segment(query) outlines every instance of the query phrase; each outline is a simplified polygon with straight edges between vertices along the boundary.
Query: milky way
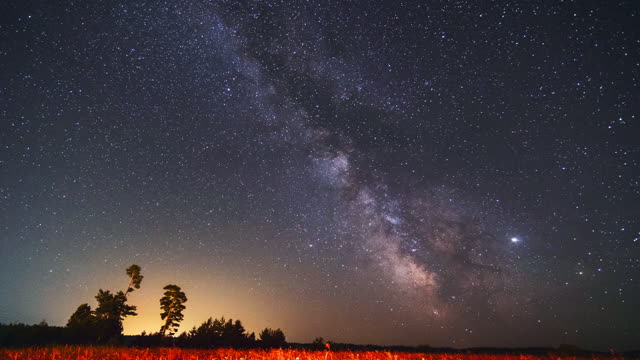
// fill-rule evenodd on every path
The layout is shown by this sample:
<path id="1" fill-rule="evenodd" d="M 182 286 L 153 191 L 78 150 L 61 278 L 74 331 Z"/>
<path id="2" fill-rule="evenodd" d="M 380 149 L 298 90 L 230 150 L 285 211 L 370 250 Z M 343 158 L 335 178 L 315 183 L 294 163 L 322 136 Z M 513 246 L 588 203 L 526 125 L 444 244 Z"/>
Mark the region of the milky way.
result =
<path id="1" fill-rule="evenodd" d="M 316 335 L 341 342 L 446 346 L 555 346 L 564 342 L 594 349 L 632 348 L 640 334 L 638 300 L 640 191 L 638 106 L 640 102 L 638 8 L 632 1 L 585 4 L 563 1 L 534 4 L 511 2 L 301 2 L 223 1 L 155 2 L 115 1 L 71 4 L 25 2 L 1 5 L 0 62 L 2 66 L 0 154 L 1 295 L 0 322 L 64 322 L 79 303 L 91 302 L 98 288 L 119 289 L 124 268 L 134 262 L 142 267 L 145 281 L 131 298 L 141 315 L 125 321 L 125 332 L 155 331 L 160 326 L 158 300 L 165 283 L 178 282 L 190 299 L 181 331 L 214 315 L 243 319 L 247 328 L 282 327 L 290 341 L 310 342 Z"/>

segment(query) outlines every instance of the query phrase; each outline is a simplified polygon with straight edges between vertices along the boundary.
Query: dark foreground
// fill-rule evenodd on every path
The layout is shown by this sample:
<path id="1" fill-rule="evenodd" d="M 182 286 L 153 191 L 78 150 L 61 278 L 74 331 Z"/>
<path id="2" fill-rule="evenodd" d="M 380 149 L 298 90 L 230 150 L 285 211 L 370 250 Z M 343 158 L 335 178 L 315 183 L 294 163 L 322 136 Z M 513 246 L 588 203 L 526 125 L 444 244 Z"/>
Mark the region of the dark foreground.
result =
<path id="1" fill-rule="evenodd" d="M 12 349 L 0 349 L 0 359 L 25 360 L 132 360 L 348 360 L 483 360 L 601 360 L 615 358 L 608 356 L 564 356 L 555 354 L 543 355 L 503 354 L 434 354 L 379 351 L 371 352 L 335 351 L 315 351 L 291 349 L 258 350 L 254 349 L 248 350 L 219 349 L 211 350 L 203 350 L 172 348 L 133 348 L 98 346 L 55 346 L 53 347 L 32 347 Z M 614 359 L 623 359 L 621 356 Z"/>

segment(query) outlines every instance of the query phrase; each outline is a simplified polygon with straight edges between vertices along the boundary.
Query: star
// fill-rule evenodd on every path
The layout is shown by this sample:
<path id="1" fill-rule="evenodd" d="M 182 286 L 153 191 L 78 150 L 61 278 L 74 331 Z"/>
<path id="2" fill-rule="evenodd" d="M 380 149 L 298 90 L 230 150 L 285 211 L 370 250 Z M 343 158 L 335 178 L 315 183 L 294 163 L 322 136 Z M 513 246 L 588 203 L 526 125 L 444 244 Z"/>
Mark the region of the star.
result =
<path id="1" fill-rule="evenodd" d="M 366 4 L 385 11 L 362 11 L 360 2 L 215 2 L 195 0 L 168 7 L 161 4 L 108 4 L 98 7 L 42 2 L 35 13 L 30 2 L 19 2 L 0 14 L 4 32 L 0 71 L 3 81 L 0 113 L 7 124 L 0 133 L 0 244 L 12 251 L 0 251 L 0 292 L 13 294 L 0 313 L 0 323 L 49 320 L 63 326 L 78 303 L 91 302 L 97 289 L 120 290 L 125 267 L 135 261 L 149 277 L 128 301 L 141 312 L 123 325 L 125 334 L 137 334 L 158 318 L 157 291 L 175 279 L 190 299 L 183 327 L 187 329 L 216 314 L 247 319 L 247 330 L 258 331 L 257 324 L 286 328 L 289 340 L 304 343 L 319 334 L 340 342 L 484 346 L 499 338 L 503 345 L 525 346 L 566 342 L 589 349 L 636 348 L 634 320 L 640 313 L 633 303 L 640 293 L 635 283 L 640 264 L 633 255 L 640 243 L 640 198 L 638 183 L 640 145 L 632 135 L 640 131 L 635 89 L 628 80 L 637 70 L 634 27 L 638 19 L 628 0 L 607 2 L 607 6 L 566 6 L 554 3 L 498 0 L 471 7 L 372 0 Z M 568 316 L 559 323 L 553 314 L 590 313 L 595 305 L 617 310 L 604 317 Z M 206 302 L 219 296 L 217 284 L 233 284 L 211 315 Z M 255 315 L 258 298 L 283 306 Z M 582 329 L 571 339 L 557 338 L 565 329 Z M 592 337 L 604 322 L 613 330 Z M 83 290 L 68 296 L 65 285 Z M 82 18 L 81 24 L 68 18 L 67 12 Z M 241 299 L 245 284 L 252 298 Z M 587 293 L 593 301 L 575 302 Z M 495 317 L 513 319 L 495 325 Z M 600 296 L 604 284 L 610 296 Z"/>

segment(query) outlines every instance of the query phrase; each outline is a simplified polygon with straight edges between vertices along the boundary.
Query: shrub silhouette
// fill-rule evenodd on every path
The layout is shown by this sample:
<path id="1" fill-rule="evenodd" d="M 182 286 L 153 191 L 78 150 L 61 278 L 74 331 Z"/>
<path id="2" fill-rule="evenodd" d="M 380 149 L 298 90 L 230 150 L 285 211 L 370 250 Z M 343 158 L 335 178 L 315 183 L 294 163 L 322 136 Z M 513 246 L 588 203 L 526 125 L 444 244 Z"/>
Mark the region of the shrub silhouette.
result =
<path id="1" fill-rule="evenodd" d="M 273 348 L 282 347 L 286 345 L 286 341 L 284 333 L 281 329 L 277 329 L 265 328 L 259 335 L 260 341 L 260 345 L 266 348 Z"/>
<path id="2" fill-rule="evenodd" d="M 66 325 L 69 342 L 80 344 L 84 344 L 96 341 L 98 336 L 96 332 L 96 318 L 93 313 L 91 307 L 86 303 L 80 305 L 74 313 L 70 317 Z"/>
<path id="3" fill-rule="evenodd" d="M 206 348 L 225 347 L 252 347 L 255 343 L 255 333 L 247 334 L 240 320 L 233 321 L 233 319 L 227 320 L 223 317 L 219 319 L 209 318 L 196 328 L 195 326 L 187 333 L 182 333 L 178 339 L 178 343 L 190 347 Z"/>

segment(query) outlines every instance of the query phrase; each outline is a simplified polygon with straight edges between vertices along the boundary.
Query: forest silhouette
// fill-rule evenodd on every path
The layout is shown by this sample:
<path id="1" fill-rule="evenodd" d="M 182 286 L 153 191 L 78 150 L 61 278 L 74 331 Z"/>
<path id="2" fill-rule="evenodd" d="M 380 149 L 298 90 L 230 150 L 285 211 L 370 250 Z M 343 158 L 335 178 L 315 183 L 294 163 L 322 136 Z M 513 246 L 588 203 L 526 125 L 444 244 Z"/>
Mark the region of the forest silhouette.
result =
<path id="1" fill-rule="evenodd" d="M 544 355 L 551 353 L 574 356 L 596 354 L 596 352 L 581 349 L 571 344 L 562 344 L 556 348 L 522 348 L 518 349 L 484 348 L 455 349 L 449 348 L 433 348 L 426 345 L 414 347 L 406 346 L 392 346 L 360 345 L 335 343 L 318 336 L 310 344 L 287 343 L 284 332 L 280 329 L 265 328 L 256 336 L 255 332 L 248 333 L 240 320 L 210 317 L 197 326 L 174 337 L 184 316 L 188 297 L 177 284 L 169 284 L 164 287 L 165 292 L 160 300 L 160 317 L 163 322 L 157 332 L 144 332 L 138 335 L 123 335 L 123 320 L 130 316 L 137 316 L 137 307 L 128 303 L 130 293 L 140 288 L 144 277 L 140 266 L 133 264 L 126 269 L 128 284 L 124 291 L 120 290 L 116 292 L 100 289 L 95 297 L 97 304 L 94 310 L 88 303 L 80 304 L 68 319 L 66 326 L 51 326 L 44 322 L 32 325 L 18 324 L 0 324 L 0 347 L 15 347 L 57 345 L 105 345 L 147 347 L 171 346 L 175 347 L 208 349 L 225 348 L 247 349 L 252 348 L 302 348 L 312 350 L 338 351 L 343 350 L 371 351 L 377 350 L 411 352 L 456 353 L 463 351 L 470 353 L 506 354 L 516 352 L 521 354 Z M 637 356 L 638 352 L 630 352 L 626 355 Z"/>
<path id="2" fill-rule="evenodd" d="M 14 324 L 0 324 L 0 346 L 35 346 L 51 344 L 95 344 L 149 346 L 176 346 L 198 348 L 209 348 L 224 347 L 247 348 L 255 347 L 270 348 L 282 347 L 286 345 L 286 337 L 281 329 L 266 328 L 260 332 L 257 339 L 255 333 L 247 333 L 241 321 L 223 318 L 217 319 L 209 318 L 198 326 L 175 337 L 175 333 L 184 317 L 183 313 L 186 309 L 187 296 L 178 285 L 172 284 L 166 285 L 164 294 L 160 301 L 162 325 L 158 331 L 132 336 L 123 336 L 123 320 L 130 316 L 137 316 L 137 307 L 128 303 L 128 295 L 140 287 L 144 277 L 140 266 L 133 264 L 125 270 L 128 280 L 128 284 L 124 291 L 112 292 L 108 290 L 99 289 L 96 297 L 97 306 L 94 310 L 88 303 L 81 304 L 69 318 L 65 327 L 50 326 L 44 321 L 36 325 Z"/>

